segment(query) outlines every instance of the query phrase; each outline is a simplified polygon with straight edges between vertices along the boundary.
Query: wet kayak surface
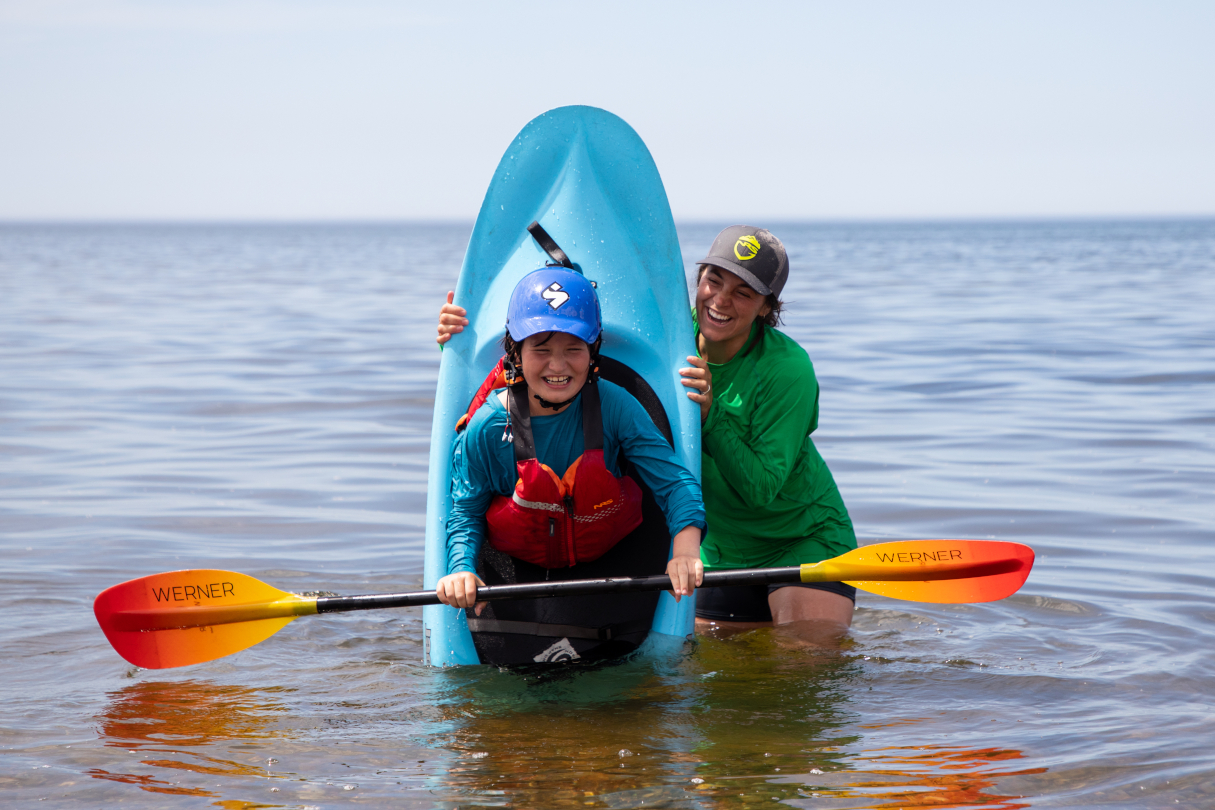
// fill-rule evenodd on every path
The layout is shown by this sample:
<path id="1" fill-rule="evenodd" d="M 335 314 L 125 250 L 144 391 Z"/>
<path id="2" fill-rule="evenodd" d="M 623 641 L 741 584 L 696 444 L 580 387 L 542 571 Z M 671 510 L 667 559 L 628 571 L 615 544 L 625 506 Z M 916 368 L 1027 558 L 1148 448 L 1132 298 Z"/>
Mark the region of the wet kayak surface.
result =
<path id="1" fill-rule="evenodd" d="M 91 599 L 104 588 L 135 576 L 183 568 L 235 569 L 292 592 L 371 593 L 420 588 L 429 442 L 439 353 L 433 341 L 435 310 L 458 271 L 472 225 L 0 226 L 0 643 L 0 787 L 13 805 L 166 807 L 749 807 L 1200 807 L 1215 804 L 1215 453 L 1215 225 L 1212 221 L 945 224 L 763 223 L 784 240 L 792 261 L 784 329 L 810 352 L 823 391 L 816 444 L 834 473 L 863 542 L 963 536 L 1029 543 L 1039 557 L 1027 584 L 1014 598 L 982 605 L 925 605 L 860 594 L 852 633 L 835 648 L 810 647 L 797 632 L 771 629 L 675 644 L 608 666 L 525 671 L 421 666 L 421 617 L 416 609 L 300 618 L 263 643 L 228 658 L 179 670 L 136 670 L 113 653 L 92 618 Z M 700 258 L 723 223 L 679 226 L 685 261 Z"/>

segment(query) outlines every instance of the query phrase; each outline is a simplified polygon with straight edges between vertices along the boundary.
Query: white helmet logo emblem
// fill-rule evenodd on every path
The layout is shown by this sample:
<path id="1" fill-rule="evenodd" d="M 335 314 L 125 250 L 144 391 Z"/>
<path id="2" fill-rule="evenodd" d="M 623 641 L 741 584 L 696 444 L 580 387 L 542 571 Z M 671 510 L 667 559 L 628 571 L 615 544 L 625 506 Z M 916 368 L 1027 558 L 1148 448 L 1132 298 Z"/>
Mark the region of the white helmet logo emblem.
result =
<path id="1" fill-rule="evenodd" d="M 564 291 L 559 283 L 554 282 L 541 292 L 542 297 L 548 302 L 550 307 L 554 310 L 558 309 L 570 299 L 570 295 Z"/>

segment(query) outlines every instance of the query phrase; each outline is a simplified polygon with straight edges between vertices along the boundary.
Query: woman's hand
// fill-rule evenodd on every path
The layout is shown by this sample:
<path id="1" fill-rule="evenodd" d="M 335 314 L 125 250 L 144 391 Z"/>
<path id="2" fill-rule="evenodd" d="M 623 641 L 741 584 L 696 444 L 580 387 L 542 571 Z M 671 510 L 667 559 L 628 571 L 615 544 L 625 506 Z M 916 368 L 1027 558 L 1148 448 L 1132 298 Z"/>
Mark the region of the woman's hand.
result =
<path id="1" fill-rule="evenodd" d="M 703 580 L 704 570 L 699 554 L 701 531 L 697 526 L 688 526 L 681 530 L 673 539 L 673 555 L 666 568 L 666 572 L 671 579 L 673 594 L 677 602 L 685 595 L 691 596 Z"/>
<path id="2" fill-rule="evenodd" d="M 437 582 L 436 593 L 440 601 L 444 604 L 463 609 L 475 606 L 475 613 L 479 616 L 485 604 L 476 602 L 477 587 L 486 585 L 481 579 L 471 572 L 458 572 L 443 577 Z"/>
<path id="3" fill-rule="evenodd" d="M 463 331 L 464 327 L 469 324 L 465 309 L 453 304 L 454 296 L 454 291 L 448 291 L 445 304 L 441 307 L 438 328 L 437 343 L 441 346 L 449 340 L 452 335 Z"/>
<path id="4" fill-rule="evenodd" d="M 680 369 L 679 373 L 683 377 L 682 384 L 690 389 L 687 394 L 688 398 L 697 403 L 700 407 L 702 424 L 707 420 L 712 404 L 712 375 L 706 360 L 698 356 L 688 356 L 687 360 L 693 367 Z"/>

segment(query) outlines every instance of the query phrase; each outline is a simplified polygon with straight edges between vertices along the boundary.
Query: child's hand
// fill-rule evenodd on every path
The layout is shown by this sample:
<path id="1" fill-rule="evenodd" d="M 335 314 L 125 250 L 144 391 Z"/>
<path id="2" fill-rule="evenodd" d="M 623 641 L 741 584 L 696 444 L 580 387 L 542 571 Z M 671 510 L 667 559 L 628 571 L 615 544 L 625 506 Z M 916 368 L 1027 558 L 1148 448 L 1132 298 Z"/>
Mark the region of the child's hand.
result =
<path id="1" fill-rule="evenodd" d="M 704 568 L 699 556 L 685 555 L 678 555 L 671 558 L 667 565 L 666 572 L 670 577 L 672 585 L 672 593 L 678 603 L 683 595 L 691 596 L 703 580 Z"/>
<path id="2" fill-rule="evenodd" d="M 463 331 L 464 327 L 468 325 L 469 321 L 466 317 L 466 309 L 453 304 L 454 292 L 449 291 L 446 298 L 446 302 L 441 308 L 436 341 L 441 346 L 449 340 L 452 335 Z"/>
<path id="3" fill-rule="evenodd" d="M 461 609 L 476 606 L 475 613 L 479 616 L 484 606 L 484 602 L 476 603 L 477 585 L 485 586 L 484 582 L 474 574 L 470 572 L 458 572 L 442 577 L 437 584 L 436 593 L 442 603 Z"/>

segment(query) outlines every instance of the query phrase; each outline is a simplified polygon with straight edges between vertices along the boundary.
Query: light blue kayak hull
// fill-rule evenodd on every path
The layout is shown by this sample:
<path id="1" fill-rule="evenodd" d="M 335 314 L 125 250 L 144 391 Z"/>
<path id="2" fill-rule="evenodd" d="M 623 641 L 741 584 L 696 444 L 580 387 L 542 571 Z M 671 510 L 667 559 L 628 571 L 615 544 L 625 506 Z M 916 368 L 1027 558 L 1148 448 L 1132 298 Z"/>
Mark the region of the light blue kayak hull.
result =
<path id="1" fill-rule="evenodd" d="M 637 133 L 620 118 L 596 107 L 574 106 L 555 109 L 534 119 L 520 132 L 499 163 L 478 216 L 456 287 L 455 302 L 467 309 L 470 325 L 447 344 L 440 365 L 430 452 L 424 583 L 429 590 L 447 573 L 446 520 L 450 510 L 451 448 L 456 436 L 454 428 L 482 381 L 500 358 L 508 298 L 519 279 L 549 260 L 525 229 L 536 219 L 588 278 L 597 283 L 604 323 L 603 354 L 630 366 L 652 386 L 666 412 L 680 459 L 700 479 L 700 424 L 698 407 L 687 398 L 678 371 L 694 351 L 692 323 L 681 255 L 668 200 L 654 161 Z M 435 666 L 480 664 L 463 611 L 440 605 L 423 608 L 425 660 Z M 676 601 L 665 591 L 660 598 L 651 632 L 682 638 L 693 632 L 694 599 Z"/>

